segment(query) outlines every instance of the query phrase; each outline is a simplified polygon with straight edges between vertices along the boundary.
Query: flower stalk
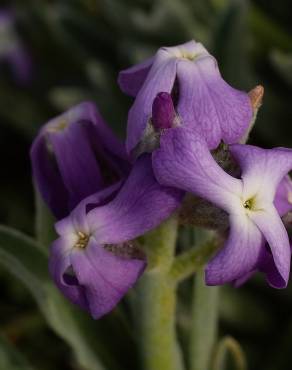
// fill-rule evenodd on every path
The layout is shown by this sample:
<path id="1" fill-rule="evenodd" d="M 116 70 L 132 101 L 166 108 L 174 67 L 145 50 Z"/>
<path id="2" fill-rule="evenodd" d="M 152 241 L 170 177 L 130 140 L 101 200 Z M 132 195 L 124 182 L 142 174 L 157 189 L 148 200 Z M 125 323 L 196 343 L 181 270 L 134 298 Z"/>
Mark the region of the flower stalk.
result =
<path id="1" fill-rule="evenodd" d="M 218 310 L 219 296 L 219 287 L 210 287 L 205 285 L 203 268 L 196 275 L 194 285 L 192 316 L 192 324 L 190 336 L 190 370 L 196 370 L 200 369 L 205 370 L 210 370 L 210 361 L 213 353 L 217 335 Z"/>
<path id="2" fill-rule="evenodd" d="M 159 370 L 163 369 L 174 370 L 183 370 L 184 368 L 181 355 L 176 336 L 175 320 L 176 306 L 176 284 L 169 274 L 174 258 L 177 235 L 177 219 L 174 217 L 164 223 L 157 229 L 146 235 L 144 241 L 149 263 L 148 269 L 140 280 L 137 289 L 136 314 L 139 315 L 137 323 L 139 334 L 141 356 L 143 365 L 145 370 Z"/>

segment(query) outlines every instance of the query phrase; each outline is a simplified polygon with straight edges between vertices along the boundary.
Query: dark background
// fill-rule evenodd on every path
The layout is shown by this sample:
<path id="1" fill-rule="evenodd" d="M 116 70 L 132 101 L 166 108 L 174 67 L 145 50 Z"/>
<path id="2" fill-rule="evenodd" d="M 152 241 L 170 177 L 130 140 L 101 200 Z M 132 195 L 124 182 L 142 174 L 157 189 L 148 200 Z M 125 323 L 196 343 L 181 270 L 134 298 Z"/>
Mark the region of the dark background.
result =
<path id="1" fill-rule="evenodd" d="M 131 65 L 151 55 L 161 46 L 170 46 L 185 42 L 193 38 L 204 43 L 217 59 L 224 78 L 232 85 L 243 90 L 249 90 L 259 83 L 265 87 L 264 103 L 251 136 L 251 143 L 265 147 L 282 146 L 292 147 L 292 0 L 160 0 L 78 0 L 72 1 L 16 0 L 3 2 L 0 7 L 14 10 L 16 32 L 32 61 L 31 80 L 25 84 L 17 80 L 6 63 L 0 65 L 0 222 L 17 228 L 32 236 L 34 232 L 34 199 L 29 158 L 30 145 L 39 127 L 52 117 L 70 106 L 83 100 L 94 100 L 107 121 L 122 138 L 125 134 L 127 111 L 132 101 L 120 92 L 116 83 L 118 71 Z M 247 355 L 250 370 L 291 370 L 292 330 L 292 285 L 285 290 L 279 291 L 269 288 L 261 278 L 257 277 L 238 290 L 229 287 L 223 288 L 220 309 L 220 335 L 230 334 L 240 342 Z M 71 360 L 68 346 L 51 332 L 29 295 L 17 281 L 0 268 L 0 321 L 2 334 L 20 350 L 36 368 L 42 370 L 65 369 L 78 369 Z"/>

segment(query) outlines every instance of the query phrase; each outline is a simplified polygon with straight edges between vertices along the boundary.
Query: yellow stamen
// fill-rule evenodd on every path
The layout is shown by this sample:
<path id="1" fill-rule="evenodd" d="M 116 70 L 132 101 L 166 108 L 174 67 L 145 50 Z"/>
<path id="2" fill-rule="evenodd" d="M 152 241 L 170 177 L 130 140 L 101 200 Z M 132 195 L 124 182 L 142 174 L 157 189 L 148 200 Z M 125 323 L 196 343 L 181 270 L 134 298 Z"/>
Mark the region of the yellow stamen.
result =
<path id="1" fill-rule="evenodd" d="M 78 240 L 76 244 L 75 243 L 75 247 L 84 249 L 87 245 L 89 241 L 89 235 L 86 234 L 80 231 L 77 232 L 78 238 Z"/>

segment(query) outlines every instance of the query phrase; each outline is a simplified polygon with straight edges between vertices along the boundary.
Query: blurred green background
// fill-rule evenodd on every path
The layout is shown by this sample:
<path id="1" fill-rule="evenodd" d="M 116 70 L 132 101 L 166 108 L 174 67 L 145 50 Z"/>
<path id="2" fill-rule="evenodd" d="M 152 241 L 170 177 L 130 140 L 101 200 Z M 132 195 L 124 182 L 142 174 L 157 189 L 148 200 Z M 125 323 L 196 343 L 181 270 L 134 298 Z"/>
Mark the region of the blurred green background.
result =
<path id="1" fill-rule="evenodd" d="M 94 100 L 107 121 L 122 138 L 125 134 L 127 112 L 132 100 L 121 93 L 116 83 L 118 71 L 144 59 L 152 54 L 161 46 L 170 46 L 185 42 L 193 38 L 204 43 L 217 59 L 224 78 L 238 89 L 249 90 L 259 83 L 265 87 L 264 104 L 260 110 L 256 124 L 251 136 L 251 142 L 264 147 L 281 146 L 292 147 L 292 7 L 291 0 L 114 0 L 12 0 L 1 3 L 0 9 L 11 9 L 15 17 L 15 33 L 32 60 L 31 82 L 24 84 L 19 82 L 11 72 L 8 64 L 0 63 L 0 155 L 1 167 L 0 195 L 0 223 L 14 227 L 30 235 L 34 235 L 34 199 L 29 158 L 29 149 L 34 136 L 41 125 L 70 106 L 83 100 Z M 240 342 L 247 356 L 249 370 L 291 370 L 292 330 L 292 286 L 281 292 L 268 287 L 262 278 L 256 277 L 239 289 L 224 287 L 221 292 L 220 315 L 220 335 L 232 335 Z M 1 289 L 0 312 L 1 335 L 0 346 L 0 370 L 28 369 L 13 351 L 20 351 L 32 368 L 42 370 L 79 369 L 72 357 L 68 345 L 50 330 L 27 290 L 0 266 L 0 283 Z M 125 352 L 121 342 L 116 341 L 112 350 L 122 369 L 135 369 L 135 346 L 134 341 Z M 189 320 L 189 291 L 191 282 L 187 282 L 181 289 L 181 305 L 179 323 L 182 332 L 187 328 Z M 96 331 L 111 323 L 111 316 L 99 322 Z M 2 34 L 0 26 L 0 46 L 8 35 Z M 119 329 L 115 326 L 113 333 Z M 130 362 L 128 355 L 133 357 Z"/>

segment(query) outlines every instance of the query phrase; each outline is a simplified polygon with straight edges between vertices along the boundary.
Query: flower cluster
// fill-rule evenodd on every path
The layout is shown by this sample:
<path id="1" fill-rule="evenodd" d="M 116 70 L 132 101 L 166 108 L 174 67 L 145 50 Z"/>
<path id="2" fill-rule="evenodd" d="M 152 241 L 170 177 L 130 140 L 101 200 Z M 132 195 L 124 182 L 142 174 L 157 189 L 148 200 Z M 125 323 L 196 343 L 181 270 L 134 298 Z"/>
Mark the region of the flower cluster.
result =
<path id="1" fill-rule="evenodd" d="M 59 236 L 51 248 L 50 270 L 55 283 L 68 299 L 86 309 L 96 318 L 110 311 L 143 273 L 147 262 L 135 239 L 158 225 L 176 211 L 183 215 L 187 199 L 200 199 L 188 211 L 203 215 L 196 208 L 203 204 L 208 215 L 217 213 L 209 210 L 219 210 L 225 222 L 207 221 L 205 225 L 215 227 L 226 240 L 219 251 L 208 263 L 206 269 L 206 284 L 217 285 L 229 282 L 239 285 L 256 271 L 263 271 L 270 285 L 279 288 L 287 286 L 290 269 L 290 241 L 282 219 L 292 208 L 292 183 L 287 173 L 292 169 L 292 150 L 281 148 L 267 150 L 245 144 L 262 97 L 263 89 L 259 86 L 249 94 L 232 88 L 221 77 L 216 61 L 200 43 L 192 41 L 182 45 L 159 49 L 155 56 L 142 63 L 121 72 L 118 81 L 121 90 L 135 98 L 129 113 L 126 144 L 121 143 L 106 125 L 93 103 L 83 103 L 47 123 L 41 130 L 32 147 L 31 154 L 34 177 L 39 191 L 58 220 L 56 230 Z"/>

